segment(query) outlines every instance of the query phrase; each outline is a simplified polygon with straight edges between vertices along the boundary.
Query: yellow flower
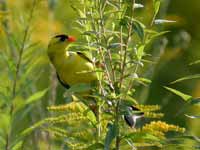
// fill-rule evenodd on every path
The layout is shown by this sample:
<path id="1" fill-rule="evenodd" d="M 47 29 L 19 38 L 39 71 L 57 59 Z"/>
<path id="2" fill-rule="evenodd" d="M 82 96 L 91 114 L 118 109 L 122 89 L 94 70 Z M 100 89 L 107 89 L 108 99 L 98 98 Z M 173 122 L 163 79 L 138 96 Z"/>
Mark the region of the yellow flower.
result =
<path id="1" fill-rule="evenodd" d="M 142 131 L 151 132 L 153 134 L 162 138 L 164 138 L 165 133 L 166 133 L 170 131 L 181 132 L 181 133 L 185 132 L 185 128 L 182 128 L 178 126 L 165 123 L 165 122 L 160 121 L 154 122 L 156 121 L 154 121 L 150 122 L 151 123 L 145 125 L 144 127 L 143 125 Z"/>

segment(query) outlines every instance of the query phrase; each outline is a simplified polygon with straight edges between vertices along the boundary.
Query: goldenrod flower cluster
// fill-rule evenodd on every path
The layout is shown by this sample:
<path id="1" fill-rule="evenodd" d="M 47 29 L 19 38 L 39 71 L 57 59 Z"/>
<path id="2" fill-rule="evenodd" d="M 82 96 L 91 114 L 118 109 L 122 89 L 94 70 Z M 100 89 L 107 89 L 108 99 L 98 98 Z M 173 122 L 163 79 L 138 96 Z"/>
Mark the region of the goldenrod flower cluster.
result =
<path id="1" fill-rule="evenodd" d="M 144 114 L 145 118 L 161 118 L 165 115 L 162 113 L 157 113 L 149 112 L 145 112 Z"/>
<path id="2" fill-rule="evenodd" d="M 64 111 L 68 109 L 66 108 L 69 108 L 68 104 L 63 104 L 65 105 L 53 106 L 47 107 L 48 110 L 55 111 Z"/>
<path id="3" fill-rule="evenodd" d="M 146 132 L 150 132 L 152 134 L 157 136 L 161 138 L 164 138 L 165 134 L 166 133 L 170 131 L 181 132 L 181 133 L 185 132 L 185 128 L 182 128 L 178 126 L 165 123 L 166 122 L 158 121 L 153 121 L 149 124 L 146 124 L 146 125 L 142 127 L 142 131 Z"/>
<path id="4" fill-rule="evenodd" d="M 78 102 L 72 102 L 72 103 L 56 106 L 51 106 L 46 108 L 50 111 L 66 111 L 71 112 L 74 111 L 72 112 L 76 111 L 74 112 L 81 111 L 83 106 L 83 109 L 85 107 L 82 103 Z"/>
<path id="5" fill-rule="evenodd" d="M 160 110 L 160 106 L 158 105 L 137 105 L 136 107 L 142 111 L 145 112 L 155 111 Z"/>

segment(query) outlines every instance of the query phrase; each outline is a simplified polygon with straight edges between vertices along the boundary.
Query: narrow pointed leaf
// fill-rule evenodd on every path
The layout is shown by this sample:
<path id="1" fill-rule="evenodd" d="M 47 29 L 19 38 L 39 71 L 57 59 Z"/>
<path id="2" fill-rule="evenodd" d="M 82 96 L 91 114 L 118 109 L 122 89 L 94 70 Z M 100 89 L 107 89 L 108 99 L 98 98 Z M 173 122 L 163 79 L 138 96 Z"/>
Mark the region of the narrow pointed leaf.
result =
<path id="1" fill-rule="evenodd" d="M 134 6 L 134 8 L 137 8 L 135 9 L 139 8 L 143 8 L 144 6 L 144 5 L 137 3 L 135 3 Z"/>
<path id="2" fill-rule="evenodd" d="M 131 139 L 135 141 L 142 140 L 146 140 L 157 141 L 161 140 L 159 138 L 153 135 L 148 133 L 138 132 L 139 133 L 135 132 L 137 133 L 131 133 L 124 137 L 124 138 L 129 139 Z"/>
<path id="3" fill-rule="evenodd" d="M 195 140 L 195 141 L 200 143 L 200 137 L 199 137 L 192 135 L 184 135 L 176 138 L 181 138 L 179 139 L 184 138 L 194 140 Z"/>
<path id="4" fill-rule="evenodd" d="M 97 143 L 93 144 L 88 147 L 86 147 L 88 148 L 83 150 L 94 150 L 103 149 L 104 147 L 105 146 L 101 143 Z"/>
<path id="5" fill-rule="evenodd" d="M 45 95 L 48 90 L 48 88 L 43 90 L 42 90 L 35 93 L 28 98 L 25 102 L 26 103 L 24 103 L 20 105 L 16 108 L 15 112 L 17 112 L 22 109 L 26 106 L 35 102 L 41 100 L 41 98 Z"/>
<path id="6" fill-rule="evenodd" d="M 183 77 L 172 82 L 169 84 L 174 84 L 179 82 L 187 80 L 200 78 L 200 74 L 195 74 L 197 75 L 192 75 L 184 77 Z"/>
<path id="7" fill-rule="evenodd" d="M 180 97 L 184 100 L 188 102 L 189 101 L 192 99 L 192 96 L 185 94 L 175 89 L 164 86 L 164 88 L 173 93 Z"/>
<path id="8" fill-rule="evenodd" d="M 145 45 L 141 45 L 138 49 L 137 52 L 137 56 L 138 60 L 141 60 L 142 56 L 143 58 Z"/>
<path id="9" fill-rule="evenodd" d="M 190 104 L 195 105 L 200 105 L 200 98 L 195 98 L 191 100 L 190 103 Z"/>
<path id="10" fill-rule="evenodd" d="M 189 65 L 195 65 L 200 63 L 200 60 L 196 60 L 196 61 L 190 63 Z"/>
<path id="11" fill-rule="evenodd" d="M 104 150 L 110 150 L 110 146 L 114 138 L 116 137 L 117 133 L 117 128 L 116 124 L 109 124 L 108 126 L 108 130 L 105 141 L 105 145 Z"/>
<path id="12" fill-rule="evenodd" d="M 165 34 L 169 33 L 171 31 L 162 31 L 164 32 L 155 33 L 152 35 L 150 39 L 146 41 L 146 44 L 150 43 L 152 41 L 156 38 Z M 148 31 L 147 30 L 147 32 L 148 32 Z"/>
<path id="13" fill-rule="evenodd" d="M 21 150 L 22 149 L 23 141 L 21 140 L 15 144 L 12 148 L 12 150 Z"/>
<path id="14" fill-rule="evenodd" d="M 48 90 L 48 88 L 37 92 L 32 95 L 26 100 L 25 105 L 27 105 L 31 103 L 41 99 L 46 93 Z"/>
<path id="15" fill-rule="evenodd" d="M 149 84 L 152 82 L 152 81 L 146 78 L 137 78 L 136 80 Z"/>
<path id="16" fill-rule="evenodd" d="M 153 22 L 155 22 L 155 24 L 159 24 L 168 23 L 175 23 L 177 21 L 169 20 L 161 19 L 157 19 Z"/>
<path id="17" fill-rule="evenodd" d="M 160 2 L 161 4 L 160 0 L 153 0 L 154 14 L 155 17 L 159 11 L 160 7 Z"/>
<path id="18" fill-rule="evenodd" d="M 193 119 L 200 119 L 200 116 L 196 116 L 190 115 L 185 114 L 186 117 Z"/>
<path id="19" fill-rule="evenodd" d="M 143 41 L 145 33 L 144 31 L 145 27 L 145 25 L 140 22 L 136 20 L 134 20 L 133 23 L 133 29 L 137 34 L 139 37 L 141 41 Z"/>

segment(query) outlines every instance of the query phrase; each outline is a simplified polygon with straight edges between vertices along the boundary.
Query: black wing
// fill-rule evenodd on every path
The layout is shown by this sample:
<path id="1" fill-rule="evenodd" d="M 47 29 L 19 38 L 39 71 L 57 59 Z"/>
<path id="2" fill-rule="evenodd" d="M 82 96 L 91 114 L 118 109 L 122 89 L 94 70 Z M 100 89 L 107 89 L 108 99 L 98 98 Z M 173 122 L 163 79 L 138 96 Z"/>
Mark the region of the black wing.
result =
<path id="1" fill-rule="evenodd" d="M 79 51 L 78 50 L 77 54 L 84 59 L 91 63 L 93 63 L 93 61 L 83 53 Z"/>
<path id="2" fill-rule="evenodd" d="M 62 81 L 59 76 L 57 72 L 57 77 L 62 86 L 63 86 L 67 89 L 71 88 L 70 87 L 70 86 Z"/>
<path id="3" fill-rule="evenodd" d="M 137 119 L 145 117 L 144 116 L 144 112 L 139 112 L 139 113 L 127 115 L 124 115 L 124 118 L 126 122 L 130 127 L 134 128 L 136 124 L 137 120 Z M 129 108 L 133 111 L 142 111 L 140 109 L 134 106 L 129 106 Z"/>

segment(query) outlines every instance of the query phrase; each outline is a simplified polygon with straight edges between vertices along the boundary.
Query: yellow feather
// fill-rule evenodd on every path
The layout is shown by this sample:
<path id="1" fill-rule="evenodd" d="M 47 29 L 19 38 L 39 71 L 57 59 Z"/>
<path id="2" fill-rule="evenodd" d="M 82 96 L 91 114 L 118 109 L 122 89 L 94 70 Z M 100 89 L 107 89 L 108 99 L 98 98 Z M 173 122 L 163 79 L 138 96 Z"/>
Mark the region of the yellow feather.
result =
<path id="1" fill-rule="evenodd" d="M 89 61 L 83 57 L 81 57 L 78 53 L 69 51 L 68 50 L 66 47 L 68 46 L 69 42 L 58 41 L 60 40 L 58 39 L 53 38 L 50 42 L 47 52 L 51 62 L 55 68 L 62 82 L 69 85 L 70 86 L 77 84 L 86 83 L 91 83 L 97 79 L 96 73 L 94 72 L 95 68 L 93 64 Z"/>

